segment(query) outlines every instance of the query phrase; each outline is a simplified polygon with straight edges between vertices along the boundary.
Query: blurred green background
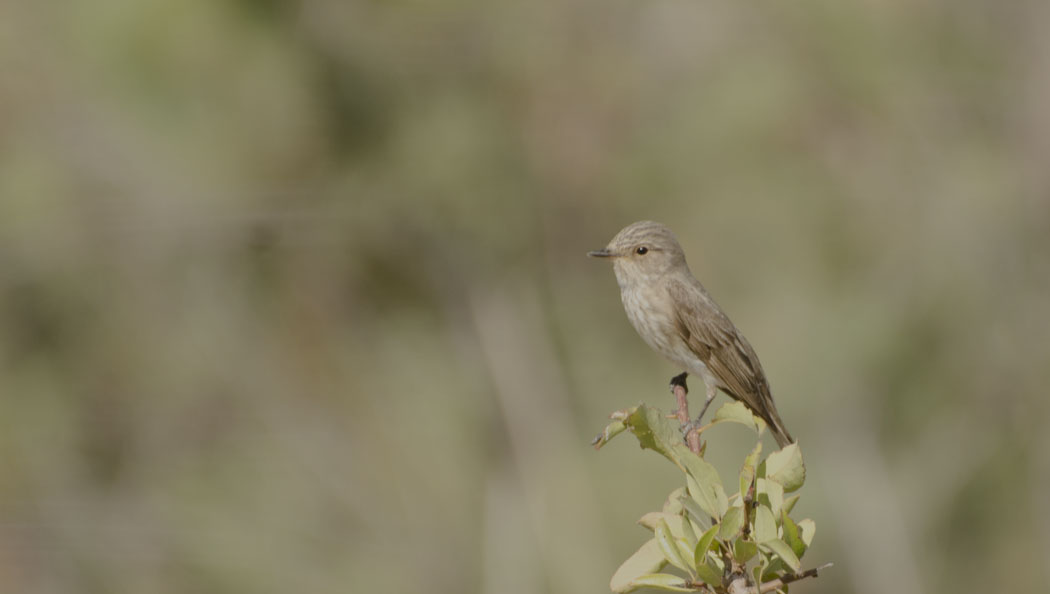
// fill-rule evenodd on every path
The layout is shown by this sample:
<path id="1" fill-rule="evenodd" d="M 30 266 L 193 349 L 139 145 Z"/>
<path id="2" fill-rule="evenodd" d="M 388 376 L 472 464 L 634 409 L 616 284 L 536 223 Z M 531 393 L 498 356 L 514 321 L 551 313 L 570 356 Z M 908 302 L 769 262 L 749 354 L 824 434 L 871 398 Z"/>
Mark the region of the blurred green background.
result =
<path id="1" fill-rule="evenodd" d="M 659 219 L 675 228 L 696 272 L 760 352 L 784 418 L 805 452 L 810 474 L 797 514 L 818 524 L 807 566 L 833 560 L 835 568 L 792 589 L 803 592 L 1043 591 L 1050 578 L 1050 439 L 1042 429 L 1050 416 L 1050 162 L 1050 3 L 1036 1 L 835 2 L 599 1 L 71 0 L 3 3 L 0 17 L 0 591 L 53 593 L 604 592 L 614 568 L 648 537 L 633 521 L 658 506 L 682 475 L 625 437 L 596 453 L 587 444 L 611 411 L 644 401 L 670 409 L 667 380 L 678 371 L 646 347 L 626 321 L 609 265 L 583 256 L 635 219 Z M 732 474 L 751 445 L 745 429 L 713 429 L 709 458 Z"/>

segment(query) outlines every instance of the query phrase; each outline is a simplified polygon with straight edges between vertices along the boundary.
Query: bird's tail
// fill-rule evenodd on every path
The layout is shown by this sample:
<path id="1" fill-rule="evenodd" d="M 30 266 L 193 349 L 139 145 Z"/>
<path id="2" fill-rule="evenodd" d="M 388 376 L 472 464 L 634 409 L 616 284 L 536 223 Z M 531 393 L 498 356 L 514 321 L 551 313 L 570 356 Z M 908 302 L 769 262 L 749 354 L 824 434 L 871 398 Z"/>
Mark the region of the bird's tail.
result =
<path id="1" fill-rule="evenodd" d="M 775 408 L 771 406 L 766 410 L 765 419 L 769 428 L 778 444 L 780 448 L 784 447 L 795 442 L 795 441 L 789 433 Z"/>

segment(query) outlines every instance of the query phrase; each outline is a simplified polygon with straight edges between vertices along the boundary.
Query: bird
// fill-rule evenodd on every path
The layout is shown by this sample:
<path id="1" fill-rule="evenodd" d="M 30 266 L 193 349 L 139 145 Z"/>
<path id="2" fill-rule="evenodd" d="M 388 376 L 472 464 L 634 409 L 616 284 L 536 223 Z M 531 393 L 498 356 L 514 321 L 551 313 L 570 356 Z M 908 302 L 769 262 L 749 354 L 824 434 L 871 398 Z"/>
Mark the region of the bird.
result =
<path id="1" fill-rule="evenodd" d="M 689 269 L 684 252 L 675 235 L 666 225 L 652 221 L 639 221 L 624 227 L 604 248 L 588 252 L 589 257 L 611 259 L 626 314 L 636 331 L 650 347 L 685 371 L 671 382 L 682 381 L 690 373 L 703 378 L 706 390 L 706 401 L 696 422 L 697 426 L 719 389 L 744 404 L 755 414 L 764 420 L 781 448 L 794 442 L 777 411 L 768 381 L 755 350 Z"/>

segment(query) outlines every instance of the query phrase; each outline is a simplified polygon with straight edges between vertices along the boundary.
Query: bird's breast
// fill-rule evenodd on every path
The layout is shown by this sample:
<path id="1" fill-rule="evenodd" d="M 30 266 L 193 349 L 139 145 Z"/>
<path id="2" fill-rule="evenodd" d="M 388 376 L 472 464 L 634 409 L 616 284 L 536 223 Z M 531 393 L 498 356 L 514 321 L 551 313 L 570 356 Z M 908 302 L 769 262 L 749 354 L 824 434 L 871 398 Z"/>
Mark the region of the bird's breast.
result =
<path id="1" fill-rule="evenodd" d="M 658 291 L 646 286 L 628 286 L 620 292 L 627 316 L 638 333 L 651 347 L 667 357 L 672 357 L 673 347 L 672 340 L 678 339 L 675 327 L 673 306 L 665 292 Z"/>
<path id="2" fill-rule="evenodd" d="M 652 286 L 625 286 L 620 293 L 627 316 L 638 333 L 648 345 L 666 358 L 689 372 L 702 375 L 706 378 L 709 374 L 705 365 L 682 338 L 677 328 L 676 317 L 673 303 L 668 292 Z"/>

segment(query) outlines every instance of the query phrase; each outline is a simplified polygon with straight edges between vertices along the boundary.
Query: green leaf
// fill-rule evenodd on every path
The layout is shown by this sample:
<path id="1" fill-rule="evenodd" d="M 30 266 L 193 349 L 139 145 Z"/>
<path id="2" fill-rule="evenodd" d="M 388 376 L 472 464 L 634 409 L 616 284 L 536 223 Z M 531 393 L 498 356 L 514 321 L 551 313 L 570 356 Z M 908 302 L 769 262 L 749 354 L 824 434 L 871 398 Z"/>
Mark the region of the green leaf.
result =
<path id="1" fill-rule="evenodd" d="M 764 555 L 760 556 L 760 561 L 752 570 L 754 581 L 754 583 L 758 584 L 762 584 L 763 582 L 762 576 L 769 565 L 769 561 Z"/>
<path id="2" fill-rule="evenodd" d="M 778 483 L 769 479 L 757 479 L 756 486 L 756 498 L 759 502 L 769 506 L 775 517 L 779 517 L 783 502 L 784 496 L 783 487 Z"/>
<path id="3" fill-rule="evenodd" d="M 698 564 L 697 569 L 697 575 L 699 579 L 705 583 L 716 587 L 721 584 L 722 572 L 714 566 L 710 559 L 706 559 L 704 564 Z"/>
<path id="4" fill-rule="evenodd" d="M 740 491 L 739 491 L 741 500 L 745 499 L 748 491 L 756 476 L 756 467 L 762 448 L 762 443 L 760 440 L 755 446 L 751 453 L 746 457 L 740 473 L 739 485 Z"/>
<path id="5" fill-rule="evenodd" d="M 753 542 L 742 537 L 736 540 L 734 544 L 734 558 L 741 564 L 745 564 L 757 554 L 758 550 L 757 545 Z"/>
<path id="6" fill-rule="evenodd" d="M 641 576 L 632 581 L 629 589 L 620 592 L 628 592 L 632 590 L 644 587 L 667 591 L 680 592 L 694 592 L 695 589 L 687 586 L 685 581 L 682 577 L 671 574 L 655 573 Z"/>
<path id="7" fill-rule="evenodd" d="M 741 402 L 735 400 L 720 407 L 716 413 L 711 423 L 713 424 L 725 422 L 731 422 L 741 424 L 757 431 L 758 429 L 753 413 Z"/>
<path id="8" fill-rule="evenodd" d="M 720 573 L 723 573 L 725 568 L 725 564 L 723 559 L 721 555 L 709 555 L 706 562 L 713 567 Z"/>
<path id="9" fill-rule="evenodd" d="M 716 499 L 719 511 L 719 515 L 720 517 L 725 514 L 729 507 L 729 503 L 728 498 L 721 483 L 712 486 Z"/>
<path id="10" fill-rule="evenodd" d="M 686 488 L 683 486 L 675 489 L 669 494 L 664 504 L 662 511 L 671 514 L 679 514 L 682 510 L 682 505 L 680 500 L 682 496 L 686 495 Z"/>
<path id="11" fill-rule="evenodd" d="M 685 518 L 679 514 L 668 514 L 665 519 L 673 537 L 677 539 L 688 540 L 687 529 L 691 532 L 691 527 L 687 528 Z"/>
<path id="12" fill-rule="evenodd" d="M 709 550 L 715 538 L 716 534 L 719 530 L 719 526 L 713 526 L 700 537 L 694 552 L 694 562 L 699 574 L 700 568 L 705 562 Z"/>
<path id="13" fill-rule="evenodd" d="M 690 450 L 684 444 L 676 444 L 672 449 L 674 454 L 686 472 L 702 483 L 709 484 L 717 484 L 721 485 L 721 479 L 716 469 L 708 462 Z"/>
<path id="14" fill-rule="evenodd" d="M 763 434 L 767 427 L 767 423 L 760 417 L 756 416 L 754 418 L 757 427 L 757 431 L 759 435 Z"/>
<path id="15" fill-rule="evenodd" d="M 596 436 L 592 443 L 595 449 L 599 449 L 609 442 L 612 438 L 626 430 L 626 425 L 623 420 L 614 420 L 608 424 L 602 432 Z"/>
<path id="16" fill-rule="evenodd" d="M 709 483 L 705 484 L 701 483 L 690 474 L 687 474 L 687 483 L 688 491 L 692 500 L 696 502 L 707 515 L 717 519 L 721 518 L 722 512 L 720 499 L 713 486 Z M 728 506 L 727 500 L 725 505 Z"/>
<path id="17" fill-rule="evenodd" d="M 805 468 L 798 444 L 790 444 L 779 451 L 769 455 L 766 460 L 766 477 L 777 482 L 782 485 L 785 492 L 791 492 L 801 487 L 805 479 Z"/>
<path id="18" fill-rule="evenodd" d="M 696 568 L 694 561 L 695 541 L 692 545 L 684 539 L 676 537 L 675 542 L 678 546 L 679 554 L 686 564 L 691 575 L 695 574 Z"/>
<path id="19" fill-rule="evenodd" d="M 637 523 L 651 531 L 655 531 L 656 526 L 659 521 L 668 517 L 664 512 L 648 512 L 639 519 Z"/>
<path id="20" fill-rule="evenodd" d="M 726 541 L 730 540 L 736 536 L 743 527 L 744 519 L 744 512 L 743 508 L 733 506 L 727 511 L 719 525 L 719 538 Z"/>
<path id="21" fill-rule="evenodd" d="M 777 529 L 775 519 L 769 507 L 765 505 L 759 505 L 755 507 L 754 516 L 754 532 L 753 536 L 755 541 L 760 543 L 777 538 Z"/>
<path id="22" fill-rule="evenodd" d="M 681 532 L 684 539 L 689 545 L 690 547 L 694 547 L 698 543 L 698 539 L 694 530 L 693 531 L 692 523 L 688 518 L 680 514 L 678 517 L 681 524 Z M 672 526 L 672 531 L 674 530 Z"/>
<path id="23" fill-rule="evenodd" d="M 759 544 L 760 548 L 764 547 L 767 548 L 777 555 L 786 565 L 796 572 L 800 569 L 801 565 L 799 560 L 790 546 L 780 539 L 772 539 Z"/>
<path id="24" fill-rule="evenodd" d="M 767 547 L 764 548 L 760 547 L 764 555 L 769 556 L 767 564 L 764 568 L 762 578 L 762 582 L 767 582 L 777 578 L 791 570 L 788 567 L 781 558 L 777 556 Z"/>
<path id="25" fill-rule="evenodd" d="M 637 585 L 632 586 L 633 581 L 640 577 L 658 571 L 666 565 L 666 561 L 654 537 L 646 542 L 617 569 L 610 582 L 610 587 L 613 592 L 621 594 L 642 587 Z"/>
<path id="26" fill-rule="evenodd" d="M 709 526 L 712 524 L 712 519 L 710 514 L 701 508 L 699 504 L 691 497 L 684 497 L 682 500 L 683 507 L 691 520 L 700 527 Z"/>
<path id="27" fill-rule="evenodd" d="M 677 427 L 660 411 L 643 404 L 629 411 L 624 421 L 627 428 L 634 433 L 642 448 L 651 449 L 663 455 L 678 465 L 677 457 L 672 453 L 673 446 L 681 443 L 681 436 Z"/>
<path id="28" fill-rule="evenodd" d="M 671 535 L 676 538 L 681 538 L 689 540 L 688 536 L 692 531 L 691 527 L 686 528 L 688 523 L 680 514 L 672 514 L 664 512 L 649 512 L 639 519 L 638 523 L 644 527 L 655 532 L 657 525 L 661 522 L 665 522 L 670 530 Z"/>
<path id="29" fill-rule="evenodd" d="M 705 527 L 710 527 L 710 522 L 703 526 L 696 522 L 692 515 L 687 513 L 685 517 L 685 521 L 689 524 L 694 534 L 703 534 L 705 531 Z"/>
<path id="30" fill-rule="evenodd" d="M 661 412 L 644 404 L 632 409 L 621 411 L 627 428 L 635 434 L 641 446 L 646 449 L 651 449 L 661 454 L 673 462 L 684 472 L 695 480 L 697 488 L 690 487 L 689 492 L 713 517 L 719 518 L 728 506 L 728 500 L 723 489 L 721 480 L 715 468 L 684 445 L 678 427 Z"/>
<path id="31" fill-rule="evenodd" d="M 688 563 L 682 556 L 680 549 L 666 522 L 662 520 L 657 523 L 655 530 L 655 538 L 662 554 L 667 561 L 672 565 L 693 575 L 694 571 L 692 565 L 691 558 Z"/>
<path id="32" fill-rule="evenodd" d="M 783 530 L 784 541 L 791 547 L 797 557 L 801 558 L 807 547 L 801 538 L 799 528 L 783 509 L 781 523 Z"/>
<path id="33" fill-rule="evenodd" d="M 799 529 L 801 538 L 808 548 L 811 544 L 815 533 L 816 527 L 814 521 L 808 518 L 800 521 L 797 523 Z"/>
<path id="34" fill-rule="evenodd" d="M 796 494 L 785 498 L 782 506 L 782 510 L 787 513 L 790 514 L 793 509 L 800 498 L 800 494 Z"/>

